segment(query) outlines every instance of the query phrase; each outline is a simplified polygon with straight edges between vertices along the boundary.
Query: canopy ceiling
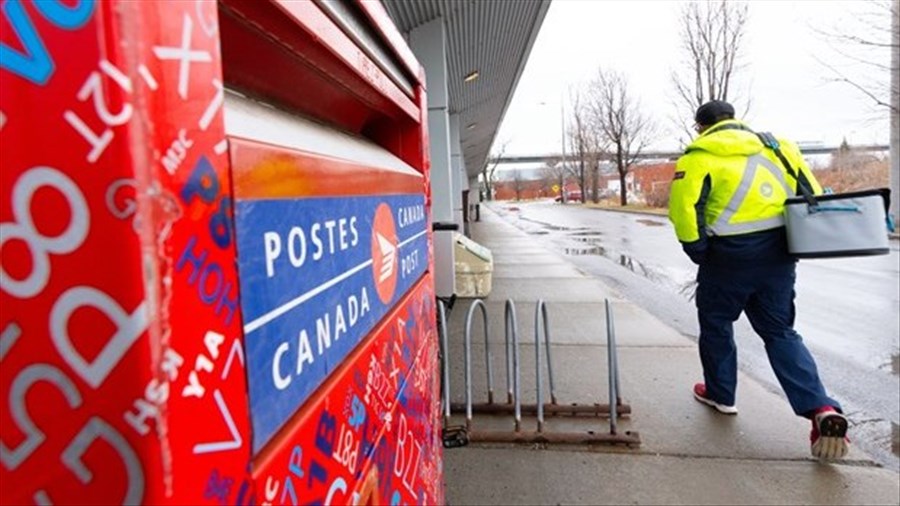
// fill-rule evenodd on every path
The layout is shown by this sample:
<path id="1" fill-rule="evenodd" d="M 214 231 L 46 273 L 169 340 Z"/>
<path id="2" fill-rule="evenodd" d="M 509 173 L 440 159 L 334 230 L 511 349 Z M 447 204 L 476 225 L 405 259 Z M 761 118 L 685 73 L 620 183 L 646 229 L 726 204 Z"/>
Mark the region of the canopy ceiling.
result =
<path id="1" fill-rule="evenodd" d="M 477 177 L 486 161 L 492 144 L 522 72 L 536 37 L 550 4 L 549 0 L 384 0 L 384 6 L 400 32 L 406 37 L 414 28 L 438 18 L 445 19 L 447 42 L 447 64 L 450 114 L 459 114 L 460 140 L 469 179 Z M 477 71 L 478 77 L 466 83 L 465 77 Z"/>

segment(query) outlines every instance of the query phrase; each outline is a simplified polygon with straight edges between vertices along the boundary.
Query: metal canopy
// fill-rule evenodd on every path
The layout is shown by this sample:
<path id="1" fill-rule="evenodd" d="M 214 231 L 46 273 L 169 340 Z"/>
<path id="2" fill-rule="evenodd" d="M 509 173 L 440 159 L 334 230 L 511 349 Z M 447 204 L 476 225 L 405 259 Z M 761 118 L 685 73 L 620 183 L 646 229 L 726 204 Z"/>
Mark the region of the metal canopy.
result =
<path id="1" fill-rule="evenodd" d="M 399 30 L 408 39 L 411 29 L 439 18 L 444 18 L 447 36 L 447 65 L 450 114 L 459 114 L 460 142 L 468 175 L 472 180 L 480 173 L 524 67 L 533 44 L 550 4 L 550 0 L 383 0 L 385 8 Z M 477 71 L 479 76 L 467 83 L 464 78 Z"/>

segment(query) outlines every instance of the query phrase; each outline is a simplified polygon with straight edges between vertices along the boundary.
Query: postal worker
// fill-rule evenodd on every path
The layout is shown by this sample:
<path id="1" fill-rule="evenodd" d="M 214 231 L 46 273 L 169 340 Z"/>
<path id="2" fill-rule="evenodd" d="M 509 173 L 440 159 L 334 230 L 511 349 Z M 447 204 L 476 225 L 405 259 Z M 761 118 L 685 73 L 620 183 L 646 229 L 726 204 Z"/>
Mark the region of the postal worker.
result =
<path id="1" fill-rule="evenodd" d="M 838 402 L 828 396 L 821 382 L 814 359 L 794 329 L 796 260 L 789 255 L 783 216 L 784 200 L 797 194 L 798 178 L 818 195 L 822 190 L 794 142 L 755 133 L 744 123 L 734 118 L 734 107 L 725 101 L 715 100 L 699 106 L 694 117 L 697 136 L 677 162 L 669 200 L 669 218 L 686 253 L 698 266 L 696 300 L 700 330 L 699 350 L 705 381 L 694 385 L 693 392 L 695 399 L 725 414 L 736 414 L 737 353 L 733 335 L 733 323 L 744 312 L 756 333 L 763 339 L 769 361 L 795 413 L 812 420 L 811 451 L 813 456 L 822 459 L 841 458 L 848 452 L 847 421 Z M 776 144 L 796 175 L 792 176 L 771 147 L 772 142 Z"/>

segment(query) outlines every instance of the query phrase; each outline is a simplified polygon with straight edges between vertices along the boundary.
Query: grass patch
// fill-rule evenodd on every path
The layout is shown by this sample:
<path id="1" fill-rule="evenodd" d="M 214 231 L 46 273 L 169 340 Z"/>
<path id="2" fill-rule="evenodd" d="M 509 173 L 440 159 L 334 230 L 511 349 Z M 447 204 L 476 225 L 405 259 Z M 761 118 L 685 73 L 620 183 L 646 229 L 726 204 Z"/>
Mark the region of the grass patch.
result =
<path id="1" fill-rule="evenodd" d="M 587 208 L 627 212 L 634 212 L 654 214 L 664 216 L 668 214 L 668 209 L 655 207 L 640 203 L 630 203 L 625 206 L 620 206 L 618 199 L 603 199 L 598 203 L 594 203 L 589 201 L 584 204 Z"/>

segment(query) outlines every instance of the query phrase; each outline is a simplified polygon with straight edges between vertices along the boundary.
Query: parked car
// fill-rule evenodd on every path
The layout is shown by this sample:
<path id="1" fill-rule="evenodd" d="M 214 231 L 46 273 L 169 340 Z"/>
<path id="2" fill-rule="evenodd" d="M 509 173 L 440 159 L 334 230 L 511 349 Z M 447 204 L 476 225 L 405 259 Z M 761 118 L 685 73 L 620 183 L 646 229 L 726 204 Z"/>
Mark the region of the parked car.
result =
<path id="1" fill-rule="evenodd" d="M 583 198 L 581 190 L 574 190 L 572 191 L 567 191 L 565 195 L 566 195 L 566 202 L 583 202 Z M 562 195 L 555 197 L 555 202 L 562 202 Z"/>

